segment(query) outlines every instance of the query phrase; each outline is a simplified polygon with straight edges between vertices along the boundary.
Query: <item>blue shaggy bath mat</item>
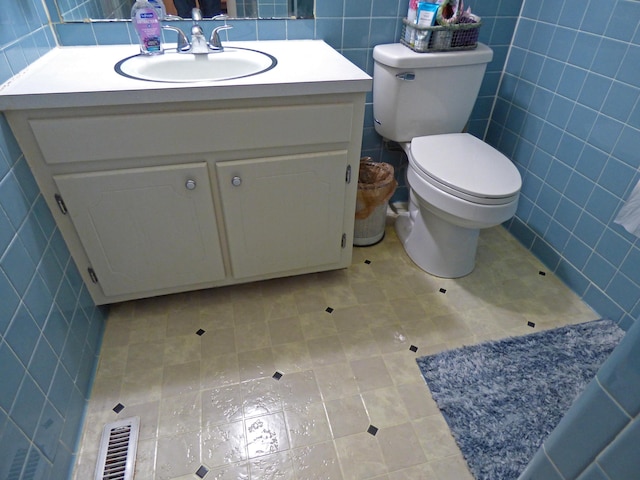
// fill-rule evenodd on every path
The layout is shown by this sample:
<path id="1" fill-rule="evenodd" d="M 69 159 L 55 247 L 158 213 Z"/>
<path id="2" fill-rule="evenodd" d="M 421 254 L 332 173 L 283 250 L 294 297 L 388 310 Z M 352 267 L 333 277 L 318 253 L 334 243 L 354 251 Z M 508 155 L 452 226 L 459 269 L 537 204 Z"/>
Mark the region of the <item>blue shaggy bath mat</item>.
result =
<path id="1" fill-rule="evenodd" d="M 578 395 L 594 377 L 599 368 L 625 334 L 616 324 L 607 319 L 590 322 L 457 349 L 416 359 L 421 371 L 468 464 L 470 470 L 477 480 L 500 480 L 517 479 L 546 437 L 555 427 Z"/>

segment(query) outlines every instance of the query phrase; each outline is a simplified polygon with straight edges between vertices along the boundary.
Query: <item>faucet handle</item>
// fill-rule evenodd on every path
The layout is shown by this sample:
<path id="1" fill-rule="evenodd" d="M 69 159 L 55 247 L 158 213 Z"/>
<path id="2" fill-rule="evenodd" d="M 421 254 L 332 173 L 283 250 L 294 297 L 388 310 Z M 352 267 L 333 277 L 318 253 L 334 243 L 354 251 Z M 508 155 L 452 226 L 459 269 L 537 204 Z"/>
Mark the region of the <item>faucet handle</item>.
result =
<path id="1" fill-rule="evenodd" d="M 182 30 L 176 27 L 169 25 L 165 25 L 161 27 L 166 30 L 175 31 L 177 34 L 177 51 L 180 52 L 188 50 L 191 47 L 186 36 Z"/>
<path id="2" fill-rule="evenodd" d="M 225 30 L 231 29 L 234 27 L 230 25 L 222 25 L 213 29 L 210 39 L 209 43 L 211 48 L 218 51 L 223 51 L 223 47 L 219 36 L 219 32 Z"/>

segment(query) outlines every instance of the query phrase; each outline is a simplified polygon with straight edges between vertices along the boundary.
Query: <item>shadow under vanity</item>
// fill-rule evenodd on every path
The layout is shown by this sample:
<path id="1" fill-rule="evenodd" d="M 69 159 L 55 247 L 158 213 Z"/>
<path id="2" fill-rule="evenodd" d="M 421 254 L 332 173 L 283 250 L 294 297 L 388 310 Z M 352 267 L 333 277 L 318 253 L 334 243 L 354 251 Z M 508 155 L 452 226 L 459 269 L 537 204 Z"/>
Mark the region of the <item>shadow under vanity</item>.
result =
<path id="1" fill-rule="evenodd" d="M 49 207 L 96 304 L 103 304 L 170 293 L 347 267 L 351 260 L 356 189 L 366 92 L 371 88 L 371 78 L 321 41 L 236 42 L 237 46 L 257 49 L 276 57 L 278 64 L 269 71 L 254 76 L 216 82 L 176 83 L 150 82 L 118 76 L 113 65 L 136 52 L 137 46 L 64 47 L 52 51 L 0 89 L 0 109 L 4 112 Z"/>

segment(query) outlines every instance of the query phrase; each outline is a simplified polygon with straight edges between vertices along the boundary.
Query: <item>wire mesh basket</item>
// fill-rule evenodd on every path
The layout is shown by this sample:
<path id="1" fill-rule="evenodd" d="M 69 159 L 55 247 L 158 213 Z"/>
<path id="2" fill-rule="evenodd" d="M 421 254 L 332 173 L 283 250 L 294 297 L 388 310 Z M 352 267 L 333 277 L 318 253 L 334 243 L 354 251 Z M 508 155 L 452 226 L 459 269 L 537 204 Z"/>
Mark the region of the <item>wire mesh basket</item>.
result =
<path id="1" fill-rule="evenodd" d="M 431 26 L 420 26 L 410 22 L 405 18 L 403 22 L 402 34 L 400 39 L 401 43 L 419 53 L 438 52 L 444 51 L 467 50 L 476 48 L 478 43 L 479 29 L 482 24 L 481 21 L 473 23 L 463 23 L 444 26 L 443 25 Z"/>

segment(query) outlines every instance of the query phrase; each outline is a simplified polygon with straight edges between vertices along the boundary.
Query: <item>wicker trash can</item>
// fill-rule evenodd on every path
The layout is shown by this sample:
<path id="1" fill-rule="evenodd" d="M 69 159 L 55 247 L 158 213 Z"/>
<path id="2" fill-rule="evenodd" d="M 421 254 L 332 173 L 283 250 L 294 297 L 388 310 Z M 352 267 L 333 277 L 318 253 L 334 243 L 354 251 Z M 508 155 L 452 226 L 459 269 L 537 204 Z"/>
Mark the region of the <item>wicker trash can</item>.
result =
<path id="1" fill-rule="evenodd" d="M 368 246 L 379 242 L 384 237 L 386 221 L 387 203 L 395 191 L 397 183 L 394 177 L 394 169 L 390 164 L 373 162 L 369 156 L 361 159 L 359 170 L 353 245 L 358 246 Z"/>

